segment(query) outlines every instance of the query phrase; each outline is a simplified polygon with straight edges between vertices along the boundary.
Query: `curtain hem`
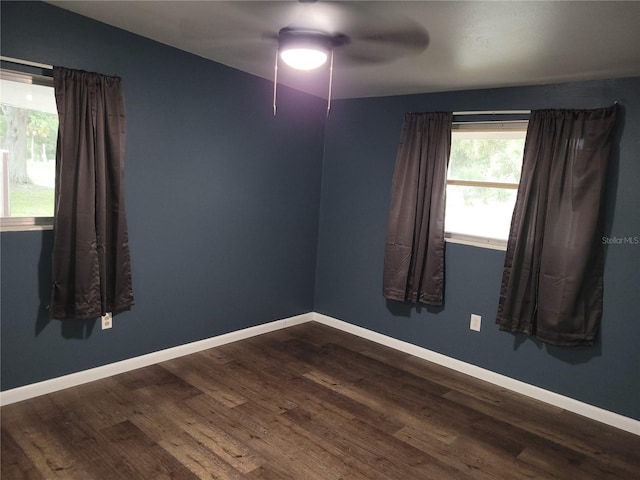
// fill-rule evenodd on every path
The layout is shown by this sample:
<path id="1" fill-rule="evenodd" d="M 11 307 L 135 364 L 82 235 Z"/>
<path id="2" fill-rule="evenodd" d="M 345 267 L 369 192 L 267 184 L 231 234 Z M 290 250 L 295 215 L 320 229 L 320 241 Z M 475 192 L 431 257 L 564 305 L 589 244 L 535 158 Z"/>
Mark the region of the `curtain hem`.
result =
<path id="1" fill-rule="evenodd" d="M 390 291 L 385 289 L 383 293 L 384 297 L 389 300 L 410 303 L 418 303 L 426 305 L 435 306 L 442 306 L 444 302 L 441 297 L 435 297 L 419 296 L 416 294 L 408 294 L 408 296 L 405 292 L 395 291 Z"/>

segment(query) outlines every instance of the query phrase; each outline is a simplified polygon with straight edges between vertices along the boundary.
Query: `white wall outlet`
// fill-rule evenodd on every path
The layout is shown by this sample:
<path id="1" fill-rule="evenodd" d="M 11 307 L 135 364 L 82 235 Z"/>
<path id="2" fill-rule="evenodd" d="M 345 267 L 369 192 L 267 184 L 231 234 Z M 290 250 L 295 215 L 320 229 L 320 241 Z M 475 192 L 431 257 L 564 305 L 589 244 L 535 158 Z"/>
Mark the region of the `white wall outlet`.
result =
<path id="1" fill-rule="evenodd" d="M 113 324 L 112 314 L 113 313 L 109 312 L 107 313 L 101 317 L 102 323 L 102 329 L 108 329 L 112 328 Z"/>
<path id="2" fill-rule="evenodd" d="M 470 329 L 479 332 L 481 328 L 481 315 L 471 314 L 470 323 Z"/>

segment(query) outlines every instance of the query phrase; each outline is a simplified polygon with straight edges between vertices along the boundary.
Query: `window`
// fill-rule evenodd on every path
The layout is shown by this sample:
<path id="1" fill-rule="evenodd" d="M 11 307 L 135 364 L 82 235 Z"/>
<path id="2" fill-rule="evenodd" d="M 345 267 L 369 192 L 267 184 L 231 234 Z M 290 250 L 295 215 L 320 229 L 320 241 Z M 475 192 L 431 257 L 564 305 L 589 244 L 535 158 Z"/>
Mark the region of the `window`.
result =
<path id="1" fill-rule="evenodd" d="M 453 125 L 451 152 L 447 181 L 445 224 L 446 238 L 451 241 L 495 248 L 504 248 L 508 237 L 512 213 L 515 203 L 520 176 L 527 125 L 526 121 L 511 122 L 461 123 Z"/>
<path id="2" fill-rule="evenodd" d="M 52 78 L 1 69 L 0 74 L 0 207 L 1 226 L 3 230 L 22 230 L 36 228 L 50 228 L 53 223 L 55 175 L 55 161 L 58 121 Z"/>

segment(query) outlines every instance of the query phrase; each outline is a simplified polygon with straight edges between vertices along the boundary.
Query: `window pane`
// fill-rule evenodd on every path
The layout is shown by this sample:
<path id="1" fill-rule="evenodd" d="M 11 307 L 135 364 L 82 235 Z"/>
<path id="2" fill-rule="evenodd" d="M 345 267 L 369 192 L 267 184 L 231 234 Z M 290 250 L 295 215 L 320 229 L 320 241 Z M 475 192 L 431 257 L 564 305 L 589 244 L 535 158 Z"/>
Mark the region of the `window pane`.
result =
<path id="1" fill-rule="evenodd" d="M 521 169 L 524 146 L 524 132 L 518 132 L 521 138 L 461 138 L 454 133 L 452 137 L 452 144 L 448 178 L 458 180 L 467 180 L 518 183 Z"/>
<path id="2" fill-rule="evenodd" d="M 479 124 L 456 124 L 452 133 L 452 144 L 448 175 L 449 182 L 455 180 L 479 183 L 475 185 L 447 185 L 447 198 L 445 218 L 445 230 L 455 238 L 455 234 L 504 240 L 508 238 L 512 214 L 518 190 L 481 183 L 500 184 L 519 184 L 526 133 L 527 121 L 502 123 L 494 122 L 487 122 Z"/>
<path id="3" fill-rule="evenodd" d="M 506 240 L 509 233 L 511 218 L 517 194 L 517 190 L 483 187 L 475 187 L 448 185 L 447 190 L 445 228 L 447 232 Z"/>
<path id="4" fill-rule="evenodd" d="M 53 88 L 49 86 L 36 85 L 2 78 L 0 82 L 0 152 L 2 156 L 0 164 L 0 213 L 2 217 L 53 217 L 55 177 L 55 156 L 57 136 L 58 119 Z"/>

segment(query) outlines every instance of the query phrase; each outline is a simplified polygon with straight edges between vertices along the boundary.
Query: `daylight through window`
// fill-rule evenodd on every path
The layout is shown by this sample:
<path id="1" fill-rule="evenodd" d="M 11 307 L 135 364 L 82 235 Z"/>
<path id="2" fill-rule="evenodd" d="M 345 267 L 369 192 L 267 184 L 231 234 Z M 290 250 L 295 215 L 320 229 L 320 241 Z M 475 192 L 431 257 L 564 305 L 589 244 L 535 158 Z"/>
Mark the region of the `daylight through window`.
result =
<path id="1" fill-rule="evenodd" d="M 445 230 L 449 239 L 477 241 L 484 244 L 491 243 L 500 246 L 506 244 L 520 176 L 527 124 L 526 120 L 515 122 L 497 122 L 461 124 L 453 124 L 451 153 L 447 179 Z"/>
<path id="2" fill-rule="evenodd" d="M 58 119 L 52 78 L 43 77 L 7 71 L 3 69 L 0 73 L 0 152 L 2 156 L 0 164 L 0 214 L 3 226 L 21 223 L 17 219 L 30 218 L 32 224 L 42 223 L 32 219 L 53 216 L 54 208 L 55 164 Z"/>

